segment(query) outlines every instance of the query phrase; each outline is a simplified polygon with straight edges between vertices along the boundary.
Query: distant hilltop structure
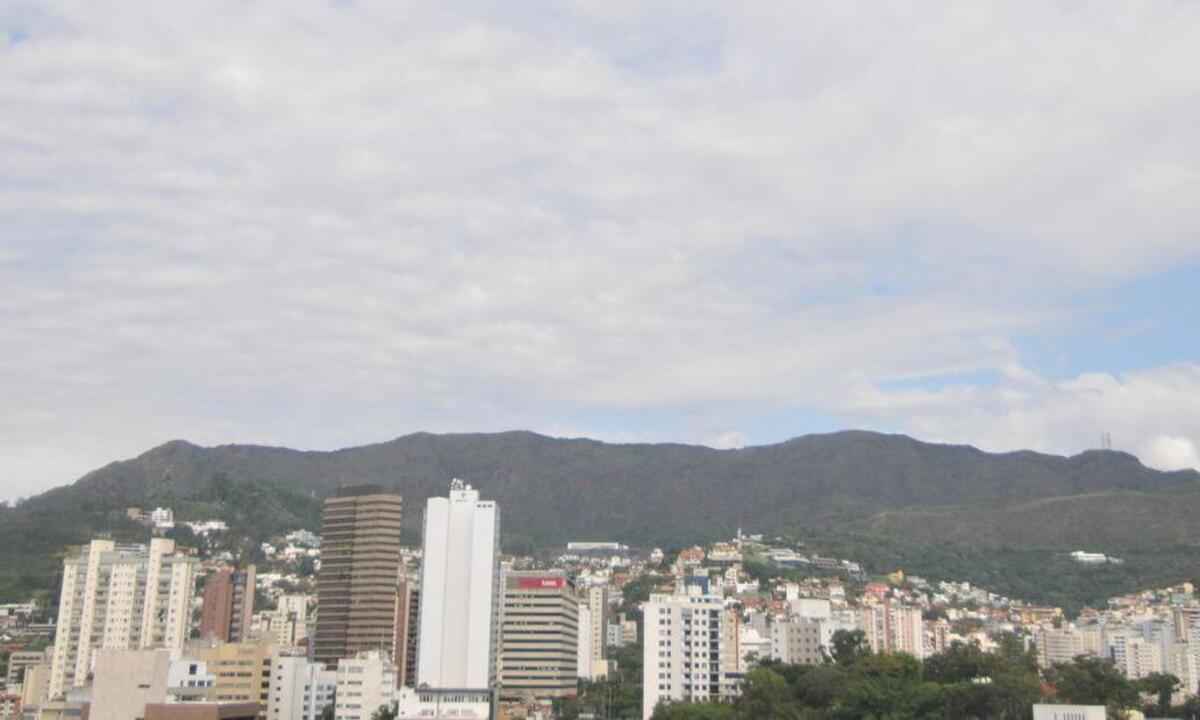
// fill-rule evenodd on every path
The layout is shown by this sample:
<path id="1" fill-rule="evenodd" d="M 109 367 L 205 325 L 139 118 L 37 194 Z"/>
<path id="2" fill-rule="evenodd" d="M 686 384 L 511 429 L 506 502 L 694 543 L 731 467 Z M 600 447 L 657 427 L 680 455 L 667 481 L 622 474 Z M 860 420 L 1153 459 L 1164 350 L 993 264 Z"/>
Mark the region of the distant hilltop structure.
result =
<path id="1" fill-rule="evenodd" d="M 567 547 L 568 552 L 581 553 L 607 552 L 620 553 L 629 552 L 629 546 L 616 542 L 599 542 L 577 541 L 575 542 L 568 542 Z"/>
<path id="2" fill-rule="evenodd" d="M 1076 550 L 1070 554 L 1072 559 L 1077 563 L 1090 565 L 1109 564 L 1121 564 L 1125 561 L 1119 558 L 1108 556 L 1102 553 L 1095 553 Z"/>

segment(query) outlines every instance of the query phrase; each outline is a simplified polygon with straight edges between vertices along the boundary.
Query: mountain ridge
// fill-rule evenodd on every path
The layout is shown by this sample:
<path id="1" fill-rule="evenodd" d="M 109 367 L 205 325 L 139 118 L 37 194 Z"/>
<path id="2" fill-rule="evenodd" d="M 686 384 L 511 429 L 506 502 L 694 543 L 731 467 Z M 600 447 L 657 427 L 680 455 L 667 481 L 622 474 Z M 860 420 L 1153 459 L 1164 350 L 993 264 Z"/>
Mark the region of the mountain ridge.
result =
<path id="1" fill-rule="evenodd" d="M 903 435 L 848 430 L 799 437 L 768 445 L 729 449 L 673 443 L 608 443 L 586 438 L 556 438 L 527 431 L 495 433 L 413 433 L 377 443 L 326 451 L 243 444 L 204 447 L 178 438 L 89 472 L 70 485 L 52 489 L 0 514 L 0 564 L 14 560 L 21 547 L 34 558 L 38 578 L 55 571 L 46 556 L 95 532 L 132 530 L 122 523 L 127 506 L 173 506 L 181 520 L 216 514 L 241 522 L 252 535 L 317 522 L 320 500 L 344 484 L 374 482 L 404 495 L 406 538 L 416 542 L 425 498 L 444 493 L 450 478 L 461 477 L 501 504 L 506 548 L 522 551 L 553 546 L 582 537 L 605 537 L 636 545 L 671 547 L 728 537 L 738 528 L 816 540 L 854 536 L 853 549 L 869 554 L 878 543 L 967 548 L 974 552 L 1009 546 L 1055 553 L 1079 544 L 1105 551 L 1132 551 L 1187 542 L 1188 513 L 1200 513 L 1200 472 L 1151 470 L 1130 454 L 1099 449 L 1064 457 L 1025 450 L 993 454 L 973 446 L 928 443 Z M 1124 513 L 1138 521 L 1133 528 L 1115 526 Z M 1059 498 L 1051 512 L 1029 502 Z M 251 507 L 230 507 L 230 492 Z M 1172 521 L 1169 527 L 1151 521 L 1155 512 Z M 906 560 L 880 557 L 878 563 Z"/>

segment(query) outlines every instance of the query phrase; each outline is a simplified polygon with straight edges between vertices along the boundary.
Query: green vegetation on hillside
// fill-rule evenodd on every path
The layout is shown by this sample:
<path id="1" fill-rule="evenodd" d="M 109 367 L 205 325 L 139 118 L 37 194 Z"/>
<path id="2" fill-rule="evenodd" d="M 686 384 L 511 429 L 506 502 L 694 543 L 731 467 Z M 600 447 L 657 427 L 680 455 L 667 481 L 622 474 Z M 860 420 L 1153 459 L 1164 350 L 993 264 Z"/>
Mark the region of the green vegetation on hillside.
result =
<path id="1" fill-rule="evenodd" d="M 934 579 L 963 579 L 1018 598 L 1076 608 L 1118 593 L 1200 577 L 1200 554 L 1192 520 L 1200 511 L 1200 473 L 1150 471 L 1130 455 L 1101 450 L 1067 458 L 1024 452 L 992 455 L 967 447 L 925 444 L 907 437 L 855 432 L 803 437 L 776 445 L 729 451 L 682 445 L 616 445 L 516 432 L 474 435 L 412 435 L 382 444 L 327 453 L 247 446 L 198 447 L 178 440 L 90 473 L 75 484 L 30 499 L 17 508 L 0 510 L 0 599 L 23 600 L 35 589 L 53 589 L 64 549 L 105 531 L 122 540 L 145 539 L 148 531 L 124 518 L 125 507 L 172 506 L 180 519 L 225 519 L 252 558 L 259 541 L 293 527 L 317 528 L 320 500 L 344 484 L 373 482 L 405 496 L 404 541 L 418 544 L 424 499 L 444 492 L 449 478 L 462 477 L 501 505 L 504 548 L 510 552 L 530 553 L 580 539 L 609 539 L 646 547 L 678 547 L 730 537 L 738 526 L 771 535 L 786 532 L 800 537 L 821 553 L 860 561 L 870 573 L 900 568 Z M 1077 548 L 1114 554 L 1128 561 L 1120 567 L 1082 568 L 1065 561 L 1064 554 Z"/>

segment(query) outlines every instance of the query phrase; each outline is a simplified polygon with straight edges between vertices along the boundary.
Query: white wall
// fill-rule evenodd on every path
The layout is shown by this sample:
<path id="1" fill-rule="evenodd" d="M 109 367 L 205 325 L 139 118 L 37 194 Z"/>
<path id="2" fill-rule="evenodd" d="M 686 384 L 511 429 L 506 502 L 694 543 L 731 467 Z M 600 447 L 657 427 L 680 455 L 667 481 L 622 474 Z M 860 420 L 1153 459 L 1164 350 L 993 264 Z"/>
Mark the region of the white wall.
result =
<path id="1" fill-rule="evenodd" d="M 420 639 L 417 682 L 435 688 L 479 689 L 490 687 L 494 676 L 499 585 L 497 558 L 499 527 L 499 510 L 494 502 L 480 501 L 478 492 L 468 488 L 451 491 L 449 498 L 430 498 L 426 509 L 420 621 Z"/>

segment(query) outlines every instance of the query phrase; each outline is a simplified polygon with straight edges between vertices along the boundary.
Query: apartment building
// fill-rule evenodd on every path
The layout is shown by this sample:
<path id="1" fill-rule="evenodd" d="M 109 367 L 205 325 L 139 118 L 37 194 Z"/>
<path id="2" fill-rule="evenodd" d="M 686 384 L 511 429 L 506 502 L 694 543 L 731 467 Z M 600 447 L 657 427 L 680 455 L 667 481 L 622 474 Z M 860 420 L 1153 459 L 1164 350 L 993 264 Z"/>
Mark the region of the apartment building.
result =
<path id="1" fill-rule="evenodd" d="M 343 659 L 338 665 L 336 672 L 336 695 L 335 720 L 369 720 L 375 712 L 385 705 L 391 705 L 396 696 L 396 668 L 386 652 L 371 651 L 359 653 L 352 658 Z"/>
<path id="2" fill-rule="evenodd" d="M 818 619 L 803 617 L 793 617 L 773 622 L 770 627 L 771 658 L 786 664 L 814 665 L 824 663 L 826 648 L 825 627 L 828 622 Z"/>
<path id="3" fill-rule="evenodd" d="M 678 595 L 652 594 L 644 607 L 643 690 L 643 719 L 648 720 L 659 702 L 724 702 L 737 696 L 740 677 L 723 671 L 727 655 L 722 649 L 723 627 L 727 620 L 723 599 L 717 596 L 702 594 L 699 588 L 693 587 Z"/>
<path id="4" fill-rule="evenodd" d="M 589 634 L 590 672 L 588 678 L 594 680 L 600 679 L 607 676 L 607 669 L 605 661 L 606 653 L 609 610 L 608 606 L 609 594 L 606 586 L 595 585 L 588 588 L 586 596 L 589 620 L 591 624 Z"/>
<path id="5" fill-rule="evenodd" d="M 222 568 L 209 575 L 205 580 L 200 628 L 200 637 L 221 642 L 241 642 L 248 639 L 254 611 L 256 569 L 253 564 L 241 569 Z"/>
<path id="6" fill-rule="evenodd" d="M 156 538 L 148 545 L 118 545 L 111 540 L 99 539 L 74 551 L 65 559 L 54 650 L 48 691 L 51 698 L 61 698 L 72 688 L 86 686 L 94 665 L 94 653 L 98 648 L 119 649 L 156 648 L 181 649 L 188 634 L 198 561 L 193 557 L 177 552 L 173 540 Z"/>
<path id="7" fill-rule="evenodd" d="M 497 677 L 500 697 L 507 700 L 551 700 L 577 695 L 578 617 L 578 601 L 574 585 L 561 570 L 545 572 L 510 572 L 505 574 Z"/>
<path id="8" fill-rule="evenodd" d="M 921 608 L 881 603 L 860 608 L 860 625 L 873 652 L 880 653 L 904 653 L 919 659 L 925 658 L 928 654 L 925 644 L 924 631 L 924 624 Z"/>
<path id="9" fill-rule="evenodd" d="M 280 595 L 275 609 L 266 616 L 265 631 L 262 635 L 269 638 L 277 647 L 284 648 L 296 647 L 304 644 L 308 634 L 308 608 L 309 596 L 300 594 Z"/>
<path id="10" fill-rule="evenodd" d="M 334 702 L 337 685 L 337 673 L 321 663 L 310 661 L 306 657 L 276 654 L 272 659 L 270 696 L 267 709 L 267 720 L 319 720 L 326 706 Z"/>

